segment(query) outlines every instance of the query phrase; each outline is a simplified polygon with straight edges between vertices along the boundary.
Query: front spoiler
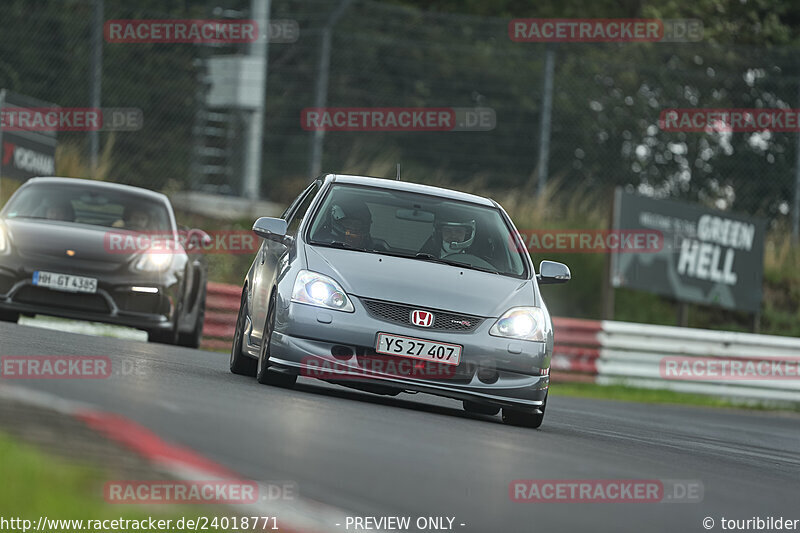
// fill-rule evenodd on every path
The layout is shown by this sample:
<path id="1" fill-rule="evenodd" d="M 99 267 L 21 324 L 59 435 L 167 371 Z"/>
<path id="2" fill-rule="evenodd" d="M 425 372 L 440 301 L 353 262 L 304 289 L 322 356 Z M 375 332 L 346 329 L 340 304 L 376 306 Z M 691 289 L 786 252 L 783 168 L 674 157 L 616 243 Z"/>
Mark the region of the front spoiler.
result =
<path id="1" fill-rule="evenodd" d="M 420 392 L 465 401 L 471 401 L 533 412 L 537 412 L 544 402 L 549 386 L 549 376 L 533 376 L 508 372 L 500 372 L 500 377 L 495 383 L 489 384 L 479 381 L 476 375 L 469 383 L 450 383 L 440 380 L 414 379 L 379 373 L 367 369 L 359 368 L 357 378 L 353 374 L 353 366 L 327 355 L 320 355 L 319 351 L 307 349 L 308 340 L 274 332 L 270 348 L 270 366 L 276 370 L 315 378 L 314 372 L 320 367 L 303 361 L 318 361 L 325 364 L 326 372 L 331 375 L 323 380 L 357 388 L 361 384 L 369 384 L 378 387 L 388 387 L 399 391 Z M 332 379 L 342 375 L 342 380 Z"/>

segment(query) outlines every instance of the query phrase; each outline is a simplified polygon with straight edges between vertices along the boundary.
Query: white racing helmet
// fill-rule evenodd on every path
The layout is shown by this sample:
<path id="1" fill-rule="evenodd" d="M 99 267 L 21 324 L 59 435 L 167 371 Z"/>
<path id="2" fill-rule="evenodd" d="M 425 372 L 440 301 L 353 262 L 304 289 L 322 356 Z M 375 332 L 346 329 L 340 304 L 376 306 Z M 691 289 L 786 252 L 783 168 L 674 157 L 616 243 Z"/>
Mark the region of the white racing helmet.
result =
<path id="1" fill-rule="evenodd" d="M 460 222 L 439 222 L 436 227 L 442 238 L 442 248 L 445 253 L 450 254 L 458 253 L 471 246 L 475 238 L 475 231 L 476 225 L 475 220 Z M 463 237 L 459 236 L 457 240 L 452 239 L 453 233 L 458 234 L 459 230 L 463 230 Z"/>

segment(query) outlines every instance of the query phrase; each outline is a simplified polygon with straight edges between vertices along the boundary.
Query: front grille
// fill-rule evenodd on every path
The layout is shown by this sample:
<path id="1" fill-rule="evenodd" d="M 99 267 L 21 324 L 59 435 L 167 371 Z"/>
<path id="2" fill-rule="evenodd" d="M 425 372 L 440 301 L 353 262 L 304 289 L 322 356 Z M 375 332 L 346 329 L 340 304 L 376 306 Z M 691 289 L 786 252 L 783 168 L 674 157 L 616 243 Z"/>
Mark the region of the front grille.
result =
<path id="1" fill-rule="evenodd" d="M 155 314 L 161 312 L 160 306 L 161 302 L 161 294 L 139 293 L 117 291 L 114 295 L 114 300 L 120 310 L 130 312 Z"/>
<path id="2" fill-rule="evenodd" d="M 432 326 L 427 328 L 421 327 L 418 329 L 460 332 L 470 332 L 475 330 L 484 319 L 474 316 L 451 313 L 401 304 L 392 303 L 376 300 L 361 299 L 370 315 L 381 320 L 413 326 L 410 319 L 412 311 L 417 310 L 428 311 L 434 314 L 434 322 Z"/>
<path id="3" fill-rule="evenodd" d="M 102 313 L 109 313 L 110 309 L 105 299 L 101 296 L 97 294 L 84 294 L 60 292 L 33 286 L 27 286 L 22 288 L 14 295 L 13 300 L 20 303 L 39 305 L 46 307 L 50 307 Z"/>

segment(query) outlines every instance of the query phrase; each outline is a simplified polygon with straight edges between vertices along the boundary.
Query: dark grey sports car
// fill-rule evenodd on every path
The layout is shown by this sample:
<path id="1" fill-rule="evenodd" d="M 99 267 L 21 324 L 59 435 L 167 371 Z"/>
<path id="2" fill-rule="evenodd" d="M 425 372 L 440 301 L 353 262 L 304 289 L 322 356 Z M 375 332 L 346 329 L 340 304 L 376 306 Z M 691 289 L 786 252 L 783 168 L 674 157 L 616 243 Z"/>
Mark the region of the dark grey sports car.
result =
<path id="1" fill-rule="evenodd" d="M 245 279 L 230 363 L 231 372 L 256 376 L 260 383 L 291 387 L 299 374 L 376 393 L 424 392 L 461 400 L 466 411 L 495 415 L 502 409 L 504 422 L 531 427 L 541 426 L 546 408 L 553 341 L 552 322 L 539 290 L 539 284 L 569 281 L 571 272 L 564 264 L 542 261 L 538 274 L 507 213 L 493 200 L 450 190 L 397 181 L 353 176 L 329 175 L 309 186 L 280 218 L 259 218 L 253 229 L 264 241 Z"/>
<path id="2" fill-rule="evenodd" d="M 167 196 L 140 188 L 103 182 L 66 178 L 33 178 L 18 189 L 0 212 L 0 320 L 17 321 L 20 314 L 31 315 L 39 314 L 129 326 L 147 331 L 151 341 L 197 347 L 201 341 L 205 307 L 207 270 L 204 257 L 194 251 L 193 244 L 209 236 L 195 229 L 186 247 L 182 246 L 172 207 Z"/>

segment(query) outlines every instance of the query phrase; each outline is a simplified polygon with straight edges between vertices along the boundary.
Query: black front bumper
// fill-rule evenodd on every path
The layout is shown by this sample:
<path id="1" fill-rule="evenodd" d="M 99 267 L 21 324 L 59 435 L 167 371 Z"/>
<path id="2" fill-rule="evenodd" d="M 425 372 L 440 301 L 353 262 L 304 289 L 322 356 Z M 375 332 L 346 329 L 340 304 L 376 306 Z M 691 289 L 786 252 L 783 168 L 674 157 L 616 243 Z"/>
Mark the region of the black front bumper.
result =
<path id="1" fill-rule="evenodd" d="M 158 275 L 138 275 L 122 267 L 111 270 L 101 271 L 78 266 L 46 261 L 35 265 L 15 265 L 13 256 L 0 257 L 0 310 L 32 315 L 37 314 L 120 325 L 151 331 L 172 328 L 175 323 L 175 303 L 178 297 L 178 280 L 169 273 Z M 98 288 L 95 294 L 65 292 L 32 285 L 34 271 L 46 271 L 94 278 L 98 279 Z M 158 293 L 154 294 L 131 291 L 134 286 L 157 287 Z"/>

